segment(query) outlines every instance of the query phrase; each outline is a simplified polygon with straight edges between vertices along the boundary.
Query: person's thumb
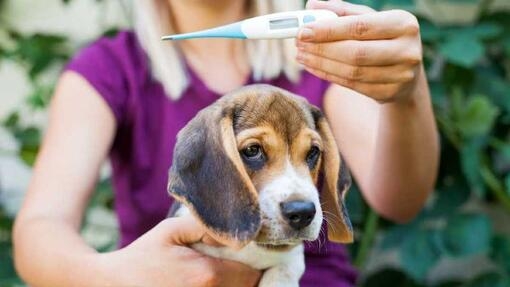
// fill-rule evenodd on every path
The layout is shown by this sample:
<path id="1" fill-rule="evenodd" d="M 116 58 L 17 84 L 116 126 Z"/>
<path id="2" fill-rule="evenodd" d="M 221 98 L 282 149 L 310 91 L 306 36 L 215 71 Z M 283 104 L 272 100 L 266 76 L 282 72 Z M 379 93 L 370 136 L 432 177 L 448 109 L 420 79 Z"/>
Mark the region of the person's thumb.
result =
<path id="1" fill-rule="evenodd" d="M 306 4 L 306 9 L 323 9 L 330 10 L 334 12 L 339 16 L 356 15 L 373 12 L 376 11 L 367 6 L 354 4 L 338 0 L 321 1 L 317 0 L 309 0 Z"/>
<path id="2" fill-rule="evenodd" d="M 162 237 L 166 243 L 174 245 L 190 245 L 196 243 L 201 242 L 204 237 L 206 233 L 205 229 L 198 223 L 198 221 L 191 216 L 185 216 L 181 217 L 168 218 L 159 223 L 157 227 L 158 228 L 158 232 Z"/>

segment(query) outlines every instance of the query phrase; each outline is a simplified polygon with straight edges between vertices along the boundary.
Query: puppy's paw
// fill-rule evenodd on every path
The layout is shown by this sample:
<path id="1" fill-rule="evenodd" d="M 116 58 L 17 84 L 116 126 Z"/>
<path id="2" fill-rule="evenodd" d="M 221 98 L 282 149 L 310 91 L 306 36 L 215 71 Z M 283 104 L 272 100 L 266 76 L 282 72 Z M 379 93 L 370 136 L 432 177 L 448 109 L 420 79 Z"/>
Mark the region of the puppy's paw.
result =
<path id="1" fill-rule="evenodd" d="M 303 272 L 294 272 L 297 270 L 291 270 L 285 266 L 276 266 L 265 271 L 259 283 L 258 287 L 299 287 L 299 280 Z"/>
<path id="2" fill-rule="evenodd" d="M 299 287 L 299 283 L 298 281 L 294 282 L 284 281 L 270 281 L 272 282 L 262 281 L 262 279 L 258 286 L 261 287 Z"/>

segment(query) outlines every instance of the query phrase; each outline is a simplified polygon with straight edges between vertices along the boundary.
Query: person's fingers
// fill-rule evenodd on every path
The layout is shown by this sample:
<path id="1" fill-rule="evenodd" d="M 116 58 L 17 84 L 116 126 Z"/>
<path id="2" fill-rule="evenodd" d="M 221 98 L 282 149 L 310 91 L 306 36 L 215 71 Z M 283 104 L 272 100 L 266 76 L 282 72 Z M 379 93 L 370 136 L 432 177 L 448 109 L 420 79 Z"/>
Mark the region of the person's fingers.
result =
<path id="1" fill-rule="evenodd" d="M 341 62 L 352 65 L 367 66 L 380 66 L 396 64 L 415 64 L 420 62 L 422 57 L 421 46 L 405 41 L 381 40 L 358 41 L 356 40 L 346 40 L 330 43 L 307 43 L 301 42 L 297 43 L 298 49 L 298 53 L 307 53 Z"/>
<path id="2" fill-rule="evenodd" d="M 332 74 L 327 73 L 323 71 L 305 67 L 307 71 L 316 76 L 330 82 L 350 89 L 374 99 L 379 102 L 385 102 L 389 101 L 394 100 L 398 92 L 402 90 L 402 83 L 392 83 L 380 84 L 364 83 L 350 80 L 339 77 Z"/>
<path id="3" fill-rule="evenodd" d="M 157 231 L 161 236 L 167 244 L 186 246 L 195 243 L 201 242 L 204 237 L 206 233 L 203 227 L 191 216 L 185 216 L 181 217 L 168 218 L 159 223 L 156 227 Z"/>
<path id="4" fill-rule="evenodd" d="M 187 216 L 170 218 L 163 220 L 157 227 L 162 237 L 167 243 L 177 245 L 189 245 L 195 243 L 203 243 L 212 246 L 218 247 L 223 245 L 210 236 L 207 232 L 198 222 L 195 218 L 188 214 Z"/>
<path id="5" fill-rule="evenodd" d="M 217 271 L 219 273 L 219 277 L 223 279 L 220 285 L 225 287 L 250 286 L 256 286 L 260 279 L 262 272 L 254 269 L 244 264 L 233 261 L 227 260 L 218 260 Z"/>
<path id="6" fill-rule="evenodd" d="M 355 15 L 368 13 L 376 11 L 371 8 L 367 6 L 354 4 L 338 0 L 322 1 L 316 0 L 309 0 L 306 4 L 306 9 L 326 9 L 335 12 L 338 16 Z"/>
<path id="7" fill-rule="evenodd" d="M 298 62 L 310 68 L 328 73 L 347 80 L 368 83 L 395 83 L 411 81 L 415 76 L 415 70 L 409 65 L 370 66 L 358 66 L 347 64 L 322 57 L 307 53 L 302 53 L 297 56 Z"/>
<path id="8" fill-rule="evenodd" d="M 221 243 L 216 240 L 208 234 L 206 232 L 203 237 L 201 241 L 203 243 L 210 246 L 219 247 L 220 247 L 225 245 Z"/>
<path id="9" fill-rule="evenodd" d="M 417 35 L 419 32 L 419 25 L 415 16 L 408 12 L 401 10 L 390 10 L 381 12 L 339 17 L 334 19 L 326 19 L 306 24 L 298 33 L 298 40 L 310 42 L 329 42 L 349 39 L 360 40 L 367 40 L 390 39 L 398 37 L 407 34 Z"/>

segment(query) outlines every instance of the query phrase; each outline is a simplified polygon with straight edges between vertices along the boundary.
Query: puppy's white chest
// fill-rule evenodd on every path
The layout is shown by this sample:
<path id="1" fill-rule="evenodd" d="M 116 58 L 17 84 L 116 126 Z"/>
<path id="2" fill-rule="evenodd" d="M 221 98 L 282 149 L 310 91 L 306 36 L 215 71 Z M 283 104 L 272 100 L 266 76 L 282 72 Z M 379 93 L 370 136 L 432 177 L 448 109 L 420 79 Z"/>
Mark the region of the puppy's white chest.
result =
<path id="1" fill-rule="evenodd" d="M 213 247 L 203 244 L 194 244 L 192 247 L 196 250 L 213 257 L 231 260 L 243 263 L 259 270 L 263 270 L 280 265 L 285 265 L 294 261 L 304 260 L 303 255 L 303 244 L 298 245 L 287 251 L 276 251 L 260 247 L 256 243 L 252 242 L 239 250 L 235 250 L 227 247 Z"/>

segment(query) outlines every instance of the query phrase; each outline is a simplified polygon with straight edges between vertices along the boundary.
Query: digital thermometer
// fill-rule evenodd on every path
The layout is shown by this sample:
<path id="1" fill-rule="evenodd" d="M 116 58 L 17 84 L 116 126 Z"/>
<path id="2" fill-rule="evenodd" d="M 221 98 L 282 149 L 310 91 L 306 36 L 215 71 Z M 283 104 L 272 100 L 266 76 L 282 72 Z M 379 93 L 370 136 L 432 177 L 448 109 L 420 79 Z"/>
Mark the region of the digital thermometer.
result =
<path id="1" fill-rule="evenodd" d="M 245 20 L 222 26 L 205 30 L 188 33 L 165 36 L 162 37 L 162 40 L 180 40 L 196 38 L 227 38 L 250 39 L 276 39 L 297 37 L 299 28 L 308 23 L 324 19 L 330 19 L 338 17 L 335 13 L 329 10 L 304 10 L 284 12 L 277 13 L 254 17 Z"/>

